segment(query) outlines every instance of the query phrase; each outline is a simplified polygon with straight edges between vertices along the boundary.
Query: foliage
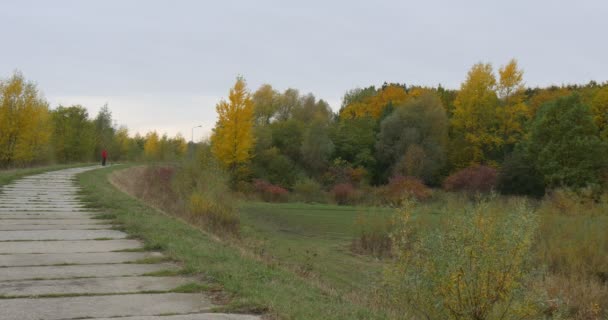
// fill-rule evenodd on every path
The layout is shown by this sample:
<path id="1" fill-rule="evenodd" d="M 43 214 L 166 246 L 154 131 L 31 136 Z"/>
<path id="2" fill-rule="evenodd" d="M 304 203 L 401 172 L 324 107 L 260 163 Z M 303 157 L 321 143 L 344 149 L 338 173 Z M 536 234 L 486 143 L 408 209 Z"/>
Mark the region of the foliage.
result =
<path id="1" fill-rule="evenodd" d="M 558 99 L 542 106 L 532 124 L 530 130 L 530 137 L 525 147 L 528 157 L 534 160 L 534 165 L 544 177 L 547 186 L 552 188 L 561 186 L 578 187 L 583 187 L 589 184 L 600 184 L 601 174 L 608 166 L 608 142 L 600 140 L 597 126 L 593 123 L 592 116 L 588 106 L 582 104 L 579 95 L 574 94 L 568 97 Z"/>
<path id="2" fill-rule="evenodd" d="M 497 170 L 491 167 L 476 165 L 458 171 L 447 177 L 443 184 L 443 188 L 448 191 L 463 191 L 469 193 L 487 193 L 493 190 L 496 186 L 498 173 Z"/>
<path id="3" fill-rule="evenodd" d="M 293 192 L 297 200 L 309 203 L 317 202 L 320 203 L 326 203 L 326 195 L 322 188 L 320 184 L 314 180 L 310 178 L 304 178 L 306 179 L 301 179 L 296 182 L 293 187 Z"/>
<path id="4" fill-rule="evenodd" d="M 354 101 L 343 108 L 340 113 L 341 118 L 361 118 L 370 117 L 374 119 L 380 118 L 383 113 L 385 108 L 392 105 L 398 105 L 404 103 L 409 98 L 404 86 L 397 84 L 387 84 L 373 95 L 367 95 L 370 93 L 368 89 L 361 92 L 350 92 L 351 96 L 360 96 L 353 99 L 349 96 Z"/>
<path id="5" fill-rule="evenodd" d="M 591 105 L 591 109 L 594 123 L 598 127 L 601 136 L 604 140 L 608 140 L 608 85 L 598 91 L 594 97 Z"/>
<path id="6" fill-rule="evenodd" d="M 36 162 L 40 162 L 50 156 L 50 150 L 47 145 L 51 138 L 52 126 L 48 110 L 48 104 L 41 96 L 34 83 L 27 81 L 21 73 L 16 72 L 10 78 L 0 82 L 0 167 L 4 167 L 16 165 L 25 165 Z"/>
<path id="7" fill-rule="evenodd" d="M 360 166 L 368 168 L 372 167 L 376 161 L 373 155 L 373 149 L 376 138 L 376 121 L 368 117 L 363 118 L 347 119 L 340 119 L 333 127 L 330 135 L 335 147 L 334 157 L 339 158 L 348 162 L 355 166 Z"/>
<path id="8" fill-rule="evenodd" d="M 499 171 L 497 179 L 497 190 L 506 195 L 520 195 L 531 196 L 537 198 L 541 198 L 545 193 L 545 185 L 543 175 L 534 167 L 533 162 L 520 152 L 516 151 L 505 161 Z"/>
<path id="9" fill-rule="evenodd" d="M 400 216 L 402 226 L 395 235 L 396 262 L 387 269 L 385 276 L 385 285 L 390 306 L 402 310 L 403 314 L 425 319 L 516 319 L 529 318 L 534 319 L 539 316 L 537 308 L 530 297 L 528 288 L 531 269 L 530 257 L 533 238 L 537 224 L 535 215 L 522 203 L 516 206 L 514 212 L 504 212 L 498 207 L 487 202 L 481 202 L 455 215 L 451 215 L 449 224 L 440 229 L 429 230 L 427 234 L 421 234 L 418 240 L 412 243 L 408 233 L 412 211 L 411 204 L 406 204 Z"/>
<path id="10" fill-rule="evenodd" d="M 381 187 L 381 199 L 383 204 L 394 206 L 399 206 L 405 198 L 412 198 L 419 201 L 423 201 L 428 199 L 431 197 L 432 193 L 431 189 L 424 185 L 424 184 L 420 179 L 413 177 L 397 175 L 390 178 L 389 183 L 385 186 Z"/>
<path id="11" fill-rule="evenodd" d="M 79 105 L 67 107 L 60 106 L 51 112 L 51 117 L 53 124 L 52 142 L 54 147 L 55 159 L 61 163 L 79 161 L 89 161 L 94 157 L 93 153 L 95 149 L 95 134 L 93 124 L 90 122 L 88 113 L 86 109 Z"/>
<path id="12" fill-rule="evenodd" d="M 495 90 L 496 84 L 496 79 L 493 73 L 491 65 L 479 63 L 473 66 L 469 72 L 466 81 L 462 84 L 459 92 L 454 102 L 455 107 L 453 116 L 451 120 L 453 128 L 466 142 L 466 147 L 456 151 L 465 155 L 458 157 L 459 161 L 456 166 L 461 168 L 474 164 L 479 164 L 488 160 L 488 153 L 499 146 L 501 143 L 501 139 L 498 135 L 494 126 L 496 122 L 496 107 L 498 104 L 498 98 Z"/>
<path id="13" fill-rule="evenodd" d="M 445 150 L 448 138 L 448 122 L 446 114 L 440 100 L 432 93 L 426 93 L 419 97 L 410 99 L 406 104 L 396 106 L 396 110 L 381 122 L 380 129 L 375 147 L 379 160 L 391 168 L 394 174 L 398 174 L 417 177 L 428 183 L 435 181 L 439 171 L 445 163 Z"/>
<path id="14" fill-rule="evenodd" d="M 230 91 L 228 101 L 222 100 L 216 106 L 216 110 L 218 114 L 218 119 L 211 140 L 213 153 L 232 176 L 232 178 L 237 180 L 242 178 L 244 166 L 250 161 L 252 149 L 254 145 L 253 129 L 253 119 L 254 105 L 244 79 L 239 76 L 234 86 Z"/>
<path id="15" fill-rule="evenodd" d="M 287 197 L 289 193 L 287 190 L 277 185 L 274 185 L 266 181 L 260 179 L 254 180 L 254 187 L 263 200 L 269 202 L 283 202 L 287 201 Z"/>
<path id="16" fill-rule="evenodd" d="M 306 131 L 305 131 L 301 148 L 302 161 L 305 167 L 309 169 L 309 171 L 315 174 L 318 174 L 326 168 L 327 168 L 330 157 L 333 153 L 334 149 L 334 145 L 329 136 L 328 125 L 320 121 L 314 121 Z"/>
<path id="17" fill-rule="evenodd" d="M 299 175 L 299 171 L 294 162 L 288 157 L 282 154 L 278 148 L 272 147 L 258 153 L 253 162 L 253 171 L 256 177 L 263 177 L 271 183 L 291 187 L 297 179 Z"/>
<path id="18" fill-rule="evenodd" d="M 359 194 L 352 184 L 348 183 L 340 183 L 333 186 L 331 190 L 331 194 L 335 202 L 340 205 L 353 204 L 359 196 Z"/>
<path id="19" fill-rule="evenodd" d="M 212 232 L 222 235 L 238 235 L 240 226 L 240 220 L 229 191 L 227 175 L 212 154 L 208 146 L 203 145 L 198 151 L 194 159 L 184 159 L 173 180 L 172 187 L 179 196 L 179 201 L 185 204 L 185 209 L 190 218 Z"/>
<path id="20" fill-rule="evenodd" d="M 392 240 L 390 236 L 393 231 L 395 226 L 393 220 L 385 216 L 380 216 L 373 214 L 362 214 L 358 215 L 355 221 L 355 234 L 351 246 L 351 250 L 356 253 L 372 255 L 379 258 L 390 257 L 393 249 Z"/>

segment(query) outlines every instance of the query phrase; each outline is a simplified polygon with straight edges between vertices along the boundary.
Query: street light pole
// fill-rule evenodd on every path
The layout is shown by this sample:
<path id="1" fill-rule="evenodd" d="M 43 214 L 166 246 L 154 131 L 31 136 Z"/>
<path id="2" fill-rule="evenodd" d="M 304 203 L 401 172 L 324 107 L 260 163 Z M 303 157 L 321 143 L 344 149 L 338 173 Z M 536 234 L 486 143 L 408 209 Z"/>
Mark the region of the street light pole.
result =
<path id="1" fill-rule="evenodd" d="M 199 125 L 192 128 L 191 142 L 194 143 L 194 129 L 197 128 L 201 128 L 202 126 L 203 125 Z"/>

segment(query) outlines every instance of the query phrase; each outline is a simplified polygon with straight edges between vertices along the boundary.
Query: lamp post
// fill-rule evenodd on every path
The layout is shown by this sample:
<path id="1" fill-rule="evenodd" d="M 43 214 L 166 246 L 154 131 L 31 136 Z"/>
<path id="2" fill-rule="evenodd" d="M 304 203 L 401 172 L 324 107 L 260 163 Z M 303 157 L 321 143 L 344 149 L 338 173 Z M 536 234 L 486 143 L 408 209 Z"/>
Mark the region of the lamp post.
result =
<path id="1" fill-rule="evenodd" d="M 192 128 L 191 142 L 194 144 L 193 137 L 194 139 L 194 129 L 197 128 L 201 128 L 202 126 L 203 125 L 199 125 Z"/>

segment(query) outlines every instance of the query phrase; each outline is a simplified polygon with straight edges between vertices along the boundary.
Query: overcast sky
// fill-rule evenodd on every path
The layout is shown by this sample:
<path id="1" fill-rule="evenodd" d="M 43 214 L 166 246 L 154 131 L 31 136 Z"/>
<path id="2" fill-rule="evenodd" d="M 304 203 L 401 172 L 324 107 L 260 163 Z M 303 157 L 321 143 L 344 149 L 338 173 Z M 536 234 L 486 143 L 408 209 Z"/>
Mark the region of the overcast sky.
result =
<path id="1" fill-rule="evenodd" d="M 266 82 L 281 90 L 292 87 L 326 100 L 336 110 L 345 91 L 356 87 L 379 85 L 386 81 L 457 88 L 472 65 L 480 61 L 492 63 L 496 68 L 514 56 L 525 71 L 525 81 L 529 86 L 608 80 L 608 1 L 489 0 L 477 1 L 354 1 L 307 0 L 291 1 L 153 1 L 149 0 L 87 1 L 0 1 L 0 77 L 6 78 L 15 70 L 21 70 L 27 78 L 35 81 L 53 107 L 58 105 L 83 104 L 93 116 L 107 102 L 118 123 L 128 126 L 132 133 L 155 129 L 172 135 L 180 132 L 189 139 L 192 127 L 201 124 L 205 127 L 194 132 L 198 138 L 209 132 L 215 121 L 215 103 L 226 94 L 238 75 L 243 75 L 253 91 Z"/>

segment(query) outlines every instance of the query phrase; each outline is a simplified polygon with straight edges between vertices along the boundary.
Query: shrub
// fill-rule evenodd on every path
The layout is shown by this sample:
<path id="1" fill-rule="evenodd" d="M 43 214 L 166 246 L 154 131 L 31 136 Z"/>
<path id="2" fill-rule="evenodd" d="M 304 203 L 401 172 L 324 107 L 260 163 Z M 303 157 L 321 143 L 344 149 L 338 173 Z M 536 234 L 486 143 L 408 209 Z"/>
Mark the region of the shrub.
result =
<path id="1" fill-rule="evenodd" d="M 420 179 L 413 177 L 406 177 L 398 175 L 389 179 L 389 183 L 383 187 L 385 189 L 384 194 L 384 201 L 389 204 L 394 205 L 400 205 L 403 199 L 407 197 L 412 197 L 420 201 L 429 199 L 432 194 L 431 189 L 424 185 L 424 184 Z"/>
<path id="2" fill-rule="evenodd" d="M 487 193 L 491 191 L 495 188 L 497 180 L 497 170 L 491 167 L 486 166 L 476 165 L 461 170 L 454 173 L 445 179 L 443 186 L 446 191 L 462 191 L 470 193 Z"/>
<path id="3" fill-rule="evenodd" d="M 294 186 L 293 190 L 295 194 L 297 200 L 309 203 L 315 202 L 322 203 L 326 202 L 326 197 L 325 193 L 322 189 L 321 185 L 313 179 L 307 178 L 308 179 L 299 180 Z"/>
<path id="4" fill-rule="evenodd" d="M 392 248 L 392 240 L 390 236 L 394 226 L 392 218 L 375 215 L 359 215 L 355 221 L 355 236 L 351 246 L 351 250 L 356 253 L 363 254 L 368 254 L 379 258 L 384 257 L 390 257 Z"/>
<path id="5" fill-rule="evenodd" d="M 396 261 L 385 272 L 385 294 L 389 305 L 402 315 L 401 318 L 429 319 L 513 319 L 530 318 L 537 315 L 537 308 L 529 296 L 529 276 L 532 264 L 530 260 L 531 246 L 536 228 L 536 217 L 522 202 L 510 211 L 505 212 L 500 205 L 490 205 L 489 201 L 470 206 L 460 214 L 451 216 L 449 223 L 421 234 L 414 243 L 408 235 L 412 208 L 410 204 L 406 204 L 403 210 L 401 227 L 396 232 L 394 238 Z"/>
<path id="6" fill-rule="evenodd" d="M 289 193 L 287 190 L 279 186 L 270 183 L 264 180 L 258 179 L 254 181 L 254 186 L 255 190 L 259 193 L 262 199 L 267 202 L 283 202 L 287 201 L 287 197 Z"/>
<path id="7" fill-rule="evenodd" d="M 335 202 L 340 205 L 353 204 L 358 197 L 358 193 L 351 183 L 341 183 L 335 185 L 331 190 L 331 194 Z"/>
<path id="8" fill-rule="evenodd" d="M 234 208 L 225 202 L 218 202 L 212 195 L 199 192 L 195 192 L 190 196 L 188 210 L 194 219 L 200 219 L 203 225 L 209 229 L 215 231 L 224 231 L 233 234 L 237 234 L 239 230 L 239 218 Z"/>
<path id="9" fill-rule="evenodd" d="M 537 198 L 543 197 L 545 193 L 545 185 L 543 175 L 537 170 L 534 167 L 528 159 L 518 154 L 514 154 L 504 162 L 502 167 L 499 172 L 497 180 L 497 188 L 502 194 L 511 195 L 520 195 L 531 196 Z"/>
<path id="10" fill-rule="evenodd" d="M 203 146 L 194 158 L 184 160 L 180 165 L 173 180 L 173 189 L 178 195 L 182 210 L 188 219 L 212 232 L 222 235 L 237 235 L 239 230 L 239 217 L 230 193 L 229 182 L 229 177 L 212 155 L 208 146 Z"/>

